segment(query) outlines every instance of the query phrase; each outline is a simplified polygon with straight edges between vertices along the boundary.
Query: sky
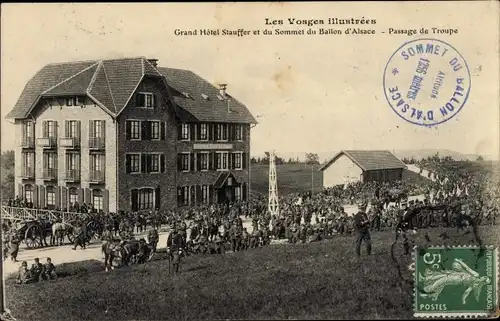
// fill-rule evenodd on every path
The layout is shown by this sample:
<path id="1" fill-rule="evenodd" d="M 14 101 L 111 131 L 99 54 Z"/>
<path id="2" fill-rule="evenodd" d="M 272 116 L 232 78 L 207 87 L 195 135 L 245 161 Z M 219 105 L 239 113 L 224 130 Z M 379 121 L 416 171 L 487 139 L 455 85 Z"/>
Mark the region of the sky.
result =
<path id="1" fill-rule="evenodd" d="M 322 153 L 346 149 L 447 149 L 469 154 L 475 153 L 498 158 L 499 152 L 499 2 L 453 3 L 348 3 L 335 3 L 150 4 L 2 4 L 1 39 L 1 149 L 13 149 L 12 126 L 4 117 L 14 105 L 28 80 L 46 64 L 65 61 L 144 56 L 157 59 L 160 66 L 192 70 L 213 84 L 226 83 L 228 93 L 246 105 L 259 123 L 252 129 L 251 150 L 254 156 L 273 149 L 280 153 L 313 152 Z M 472 75 L 472 86 L 468 101 L 460 113 L 450 121 L 432 128 L 417 126 L 404 121 L 391 109 L 384 95 L 382 77 L 386 63 L 397 48 L 416 36 L 381 34 L 391 28 L 418 29 L 422 27 L 457 28 L 460 32 L 454 35 L 440 34 L 434 36 L 451 44 L 465 57 Z M 174 36 L 174 30 L 213 29 L 266 29 L 265 18 L 286 20 L 291 17 L 299 19 L 357 18 L 376 19 L 376 35 L 256 36 L 238 37 L 218 36 Z M 290 29 L 289 24 L 274 28 Z"/>

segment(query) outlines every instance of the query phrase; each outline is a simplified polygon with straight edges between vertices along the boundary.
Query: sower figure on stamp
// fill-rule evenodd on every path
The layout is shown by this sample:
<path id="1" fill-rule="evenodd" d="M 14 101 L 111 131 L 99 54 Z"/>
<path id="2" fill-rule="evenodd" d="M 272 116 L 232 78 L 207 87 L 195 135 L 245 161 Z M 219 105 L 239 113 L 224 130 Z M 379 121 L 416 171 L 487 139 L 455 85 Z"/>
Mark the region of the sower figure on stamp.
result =
<path id="1" fill-rule="evenodd" d="M 372 246 L 371 242 L 371 238 L 369 230 L 370 224 L 370 220 L 365 212 L 368 204 L 364 202 L 358 205 L 359 209 L 358 213 L 354 217 L 354 221 L 357 232 L 356 247 L 356 254 L 359 258 L 361 250 L 361 245 L 362 241 L 365 241 L 367 246 L 367 254 L 370 255 L 371 253 Z"/>

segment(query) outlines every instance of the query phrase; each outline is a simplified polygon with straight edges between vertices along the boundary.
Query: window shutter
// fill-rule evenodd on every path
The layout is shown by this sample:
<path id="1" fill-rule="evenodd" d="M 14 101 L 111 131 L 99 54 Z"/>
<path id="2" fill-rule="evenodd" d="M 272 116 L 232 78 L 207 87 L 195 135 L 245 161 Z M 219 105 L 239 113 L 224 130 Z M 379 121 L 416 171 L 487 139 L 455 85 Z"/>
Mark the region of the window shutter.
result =
<path id="1" fill-rule="evenodd" d="M 147 164 L 145 163 L 147 162 L 146 158 L 146 154 L 141 154 L 140 159 L 141 157 L 141 172 L 144 173 L 146 172 L 146 168 Z"/>
<path id="2" fill-rule="evenodd" d="M 177 154 L 177 167 L 178 171 L 181 171 L 182 169 L 182 154 Z"/>
<path id="3" fill-rule="evenodd" d="M 179 123 L 177 129 L 178 127 L 178 140 L 181 140 L 182 138 L 182 130 L 183 124 L 181 123 Z"/>
<path id="4" fill-rule="evenodd" d="M 215 166 L 215 154 L 214 152 L 210 152 L 208 155 L 208 164 L 209 170 L 214 170 Z"/>
<path id="5" fill-rule="evenodd" d="M 208 140 L 213 141 L 214 139 L 214 124 L 211 123 L 207 125 L 208 129 L 207 127 L 208 133 Z"/>
<path id="6" fill-rule="evenodd" d="M 69 120 L 65 120 L 64 122 L 65 135 L 64 137 L 69 137 L 70 135 L 70 122 Z"/>
<path id="7" fill-rule="evenodd" d="M 38 196 L 39 190 L 38 185 L 33 185 L 33 207 L 38 207 L 39 203 L 38 205 Z"/>
<path id="8" fill-rule="evenodd" d="M 161 206 L 161 193 L 160 186 L 157 186 L 155 190 L 155 203 L 154 205 L 155 209 L 159 210 Z"/>
<path id="9" fill-rule="evenodd" d="M 209 204 L 213 204 L 214 202 L 214 190 L 213 185 L 209 185 L 208 189 L 209 199 Z"/>
<path id="10" fill-rule="evenodd" d="M 196 139 L 196 125 L 194 122 L 192 125 L 191 123 L 189 127 L 190 131 L 190 137 L 189 137 L 191 141 L 197 140 Z"/>
<path id="11" fill-rule="evenodd" d="M 131 192 L 131 210 L 133 211 L 137 211 L 138 209 L 138 198 L 139 194 L 137 189 L 132 189 Z"/>
<path id="12" fill-rule="evenodd" d="M 146 157 L 146 169 L 147 173 L 150 173 L 152 170 L 152 156 L 151 154 L 147 154 Z"/>
<path id="13" fill-rule="evenodd" d="M 189 155 L 190 161 L 190 171 L 194 171 L 195 169 L 195 159 L 194 155 L 195 157 L 194 153 L 190 153 Z"/>
<path id="14" fill-rule="evenodd" d="M 109 211 L 109 191 L 108 189 L 104 189 L 103 192 L 103 211 L 104 213 L 108 213 Z"/>
<path id="15" fill-rule="evenodd" d="M 126 173 L 131 173 L 131 155 L 126 155 Z"/>
<path id="16" fill-rule="evenodd" d="M 247 193 L 247 183 L 245 182 L 241 184 L 241 197 L 243 201 L 247 201 L 248 200 Z"/>
<path id="17" fill-rule="evenodd" d="M 242 155 L 241 158 L 242 169 L 246 169 L 247 165 L 247 154 L 245 153 L 240 154 Z"/>
<path id="18" fill-rule="evenodd" d="M 55 194 L 55 207 L 60 209 L 61 208 L 60 197 L 61 192 L 61 188 L 60 186 L 56 186 L 54 190 Z"/>
<path id="19" fill-rule="evenodd" d="M 138 93 L 136 95 L 136 107 L 138 107 L 142 106 L 141 101 L 141 99 L 142 95 Z"/>
<path id="20" fill-rule="evenodd" d="M 147 128 L 148 122 L 146 121 L 142 121 L 141 124 L 141 140 L 145 140 L 150 139 L 147 136 Z"/>
<path id="21" fill-rule="evenodd" d="M 241 130 L 241 140 L 244 141 L 245 141 L 247 126 L 248 125 L 242 125 L 240 126 Z"/>
<path id="22" fill-rule="evenodd" d="M 42 129 L 43 131 L 42 136 L 45 138 L 49 137 L 48 136 L 48 123 L 47 121 L 43 121 L 42 124 Z"/>
<path id="23" fill-rule="evenodd" d="M 217 139 L 219 135 L 219 124 L 214 124 L 213 127 L 214 136 L 214 140 L 218 140 Z"/>
<path id="24" fill-rule="evenodd" d="M 161 140 L 165 140 L 166 138 L 166 122 L 160 122 L 160 138 Z"/>
<path id="25" fill-rule="evenodd" d="M 235 169 L 233 168 L 234 166 L 234 154 L 230 152 L 228 152 L 227 155 L 227 168 L 230 170 Z"/>
<path id="26" fill-rule="evenodd" d="M 157 96 L 154 92 L 152 95 L 152 107 L 154 108 L 158 107 L 156 106 L 157 102 Z"/>
<path id="27" fill-rule="evenodd" d="M 44 207 L 45 209 L 46 200 L 45 187 L 44 185 L 40 185 L 39 188 L 39 207 L 43 209 Z"/>
<path id="28" fill-rule="evenodd" d="M 151 131 L 152 126 L 152 122 L 150 121 L 145 121 L 146 125 L 146 134 L 147 140 L 151 140 L 152 136 L 152 129 Z"/>
<path id="29" fill-rule="evenodd" d="M 202 161 L 201 163 L 202 155 L 204 154 L 200 153 L 197 153 L 196 156 L 196 170 L 201 170 L 202 168 Z"/>
<path id="30" fill-rule="evenodd" d="M 126 139 L 129 140 L 130 140 L 131 136 L 131 123 L 130 121 L 126 121 Z"/>
<path id="31" fill-rule="evenodd" d="M 163 174 L 164 173 L 166 169 L 165 168 L 165 156 L 162 152 L 162 154 L 160 154 L 160 170 Z"/>
<path id="32" fill-rule="evenodd" d="M 106 121 L 104 120 L 99 121 L 101 122 L 101 137 L 105 142 L 105 140 L 106 134 L 105 136 L 106 130 Z"/>
<path id="33" fill-rule="evenodd" d="M 81 121 L 77 120 L 79 121 L 76 121 L 76 137 L 79 138 L 81 137 Z"/>
<path id="34" fill-rule="evenodd" d="M 198 205 L 202 204 L 202 198 L 201 187 L 200 185 L 196 185 L 195 187 L 196 189 L 195 191 L 196 205 Z"/>
<path id="35" fill-rule="evenodd" d="M 237 125 L 233 124 L 228 124 L 229 130 L 229 141 L 234 141 L 235 139 L 235 126 Z"/>
<path id="36" fill-rule="evenodd" d="M 183 196 L 182 189 L 181 187 L 177 187 L 177 202 L 178 206 L 179 206 L 183 204 L 182 200 Z"/>
<path id="37" fill-rule="evenodd" d="M 53 121 L 54 131 L 54 137 L 57 138 L 58 136 L 58 123 L 57 121 Z"/>
<path id="38" fill-rule="evenodd" d="M 197 140 L 201 140 L 201 124 L 199 123 L 197 124 L 196 125 L 197 129 L 196 133 L 197 132 L 196 138 Z"/>

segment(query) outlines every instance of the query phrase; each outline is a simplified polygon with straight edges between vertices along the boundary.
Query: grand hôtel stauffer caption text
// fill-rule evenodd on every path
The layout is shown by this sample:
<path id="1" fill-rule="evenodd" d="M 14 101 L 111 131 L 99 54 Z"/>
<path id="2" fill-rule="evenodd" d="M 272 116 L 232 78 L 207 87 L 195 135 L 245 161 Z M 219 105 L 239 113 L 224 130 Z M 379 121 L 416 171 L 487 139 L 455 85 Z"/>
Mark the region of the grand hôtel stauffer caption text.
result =
<path id="1" fill-rule="evenodd" d="M 350 17 L 346 18 L 331 17 L 326 19 L 308 19 L 288 18 L 284 19 L 264 18 L 264 28 L 260 29 L 230 28 L 207 28 L 185 29 L 174 29 L 174 35 L 179 36 L 231 36 L 235 37 L 256 36 L 278 36 L 329 35 L 373 35 L 379 33 L 391 35 L 404 35 L 411 36 L 419 34 L 429 35 L 436 34 L 442 34 L 451 35 L 458 34 L 458 29 L 454 28 L 443 28 L 438 26 L 427 28 L 422 27 L 412 28 L 390 27 L 384 30 L 376 31 L 377 20 L 373 18 L 367 18 L 363 17 L 357 18 Z"/>

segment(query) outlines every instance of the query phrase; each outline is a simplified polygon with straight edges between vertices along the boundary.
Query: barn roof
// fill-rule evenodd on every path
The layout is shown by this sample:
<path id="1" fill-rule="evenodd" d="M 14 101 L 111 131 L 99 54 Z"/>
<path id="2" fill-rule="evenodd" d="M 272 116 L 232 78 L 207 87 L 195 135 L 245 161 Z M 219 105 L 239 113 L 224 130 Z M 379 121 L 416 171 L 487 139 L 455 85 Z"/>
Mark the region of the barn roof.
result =
<path id="1" fill-rule="evenodd" d="M 405 169 L 406 165 L 393 154 L 387 150 L 342 150 L 320 168 L 321 172 L 327 168 L 339 158 L 340 156 L 345 155 L 361 168 L 364 171 L 376 170 L 393 169 Z"/>
<path id="2" fill-rule="evenodd" d="M 231 96 L 224 97 L 220 96 L 218 88 L 191 71 L 178 69 L 157 67 L 153 66 L 145 57 L 66 62 L 46 65 L 31 78 L 26 85 L 14 107 L 5 118 L 12 119 L 20 119 L 27 118 L 41 98 L 74 95 L 86 95 L 93 99 L 97 104 L 113 117 L 118 116 L 127 105 L 137 87 L 145 76 L 155 76 L 163 78 L 173 97 L 176 107 L 176 112 L 180 118 L 186 121 L 226 122 L 245 123 L 257 123 L 246 106 Z"/>

